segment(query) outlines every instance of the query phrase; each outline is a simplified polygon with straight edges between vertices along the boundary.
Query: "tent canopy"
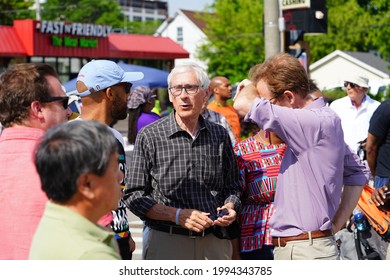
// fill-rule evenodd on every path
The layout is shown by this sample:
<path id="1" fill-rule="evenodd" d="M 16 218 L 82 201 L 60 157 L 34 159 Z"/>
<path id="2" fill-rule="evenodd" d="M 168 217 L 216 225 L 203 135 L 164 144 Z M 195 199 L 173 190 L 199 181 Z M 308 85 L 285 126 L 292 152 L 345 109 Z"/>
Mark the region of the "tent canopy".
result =
<path id="1" fill-rule="evenodd" d="M 167 82 L 168 72 L 155 68 L 150 67 L 131 64 L 127 64 L 121 61 L 117 64 L 123 68 L 125 72 L 141 72 L 144 74 L 144 78 L 141 80 L 133 83 L 133 88 L 137 86 L 146 86 L 150 88 L 167 88 L 168 86 Z M 63 84 L 65 88 L 67 93 L 73 93 L 76 89 L 76 83 L 77 77 Z"/>

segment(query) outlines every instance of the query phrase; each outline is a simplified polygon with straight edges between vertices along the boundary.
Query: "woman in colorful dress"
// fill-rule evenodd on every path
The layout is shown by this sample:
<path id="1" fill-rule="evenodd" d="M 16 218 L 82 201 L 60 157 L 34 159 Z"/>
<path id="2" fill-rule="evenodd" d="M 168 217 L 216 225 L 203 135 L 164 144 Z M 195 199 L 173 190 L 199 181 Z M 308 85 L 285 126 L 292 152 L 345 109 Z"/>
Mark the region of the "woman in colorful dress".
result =
<path id="1" fill-rule="evenodd" d="M 274 211 L 273 201 L 276 189 L 278 175 L 283 156 L 287 147 L 280 138 L 272 132 L 260 131 L 257 134 L 242 141 L 235 144 L 234 148 L 243 181 L 242 190 L 242 209 L 239 218 L 239 222 L 241 227 L 240 248 L 241 259 L 258 259 L 273 260 L 273 251 L 272 238 L 270 234 L 269 220 Z"/>

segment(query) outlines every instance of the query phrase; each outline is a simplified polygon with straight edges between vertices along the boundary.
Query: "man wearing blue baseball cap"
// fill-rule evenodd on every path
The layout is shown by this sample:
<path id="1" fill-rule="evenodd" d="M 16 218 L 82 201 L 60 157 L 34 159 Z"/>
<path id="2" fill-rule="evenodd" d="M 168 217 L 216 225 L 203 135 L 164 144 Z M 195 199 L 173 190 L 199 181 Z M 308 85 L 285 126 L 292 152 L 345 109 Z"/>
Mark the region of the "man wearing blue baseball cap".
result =
<path id="1" fill-rule="evenodd" d="M 81 114 L 79 118 L 85 120 L 95 120 L 101 123 L 108 125 L 117 120 L 124 120 L 127 116 L 127 99 L 131 89 L 132 82 L 143 79 L 144 75 L 142 72 L 126 72 L 114 62 L 107 60 L 92 60 L 82 67 L 77 77 L 76 86 L 78 92 L 81 98 L 82 104 Z M 101 225 L 108 226 L 110 225 L 115 234 L 122 259 L 132 259 L 132 253 L 135 249 L 135 243 L 131 237 L 125 205 L 121 199 L 118 205 L 118 209 L 102 217 L 99 222 Z M 122 189 L 124 189 L 126 178 L 126 157 L 124 149 L 124 142 L 122 136 L 116 129 L 110 128 L 117 139 L 120 153 L 120 167 L 125 176 L 121 183 Z"/>

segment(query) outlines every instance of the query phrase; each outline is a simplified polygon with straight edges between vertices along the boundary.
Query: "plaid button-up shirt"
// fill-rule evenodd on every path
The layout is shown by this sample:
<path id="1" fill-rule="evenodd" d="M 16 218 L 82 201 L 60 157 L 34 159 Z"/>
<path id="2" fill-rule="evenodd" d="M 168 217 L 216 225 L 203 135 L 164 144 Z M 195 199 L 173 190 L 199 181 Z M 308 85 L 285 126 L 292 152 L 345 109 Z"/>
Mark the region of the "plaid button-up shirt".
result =
<path id="1" fill-rule="evenodd" d="M 147 224 L 156 222 L 146 218 L 145 214 L 155 203 L 184 209 L 188 208 L 211 213 L 215 216 L 217 207 L 220 207 L 229 202 L 234 203 L 236 211 L 240 206 L 239 193 L 241 181 L 230 139 L 226 131 L 222 126 L 206 121 L 200 116 L 201 127 L 194 140 L 186 131 L 180 128 L 174 118 L 174 112 L 170 115 L 151 124 L 141 130 L 137 136 L 135 146 L 130 164 L 128 180 L 125 191 L 125 202 L 131 211 L 142 219 L 146 220 Z"/>

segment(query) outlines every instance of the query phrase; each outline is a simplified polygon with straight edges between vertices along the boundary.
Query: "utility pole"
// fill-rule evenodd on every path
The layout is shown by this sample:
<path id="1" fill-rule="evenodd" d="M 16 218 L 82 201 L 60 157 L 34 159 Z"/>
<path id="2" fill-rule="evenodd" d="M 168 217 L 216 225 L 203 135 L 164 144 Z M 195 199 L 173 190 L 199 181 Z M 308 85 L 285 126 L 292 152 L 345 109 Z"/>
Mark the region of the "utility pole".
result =
<path id="1" fill-rule="evenodd" d="M 40 4 L 40 0 L 35 0 L 36 8 L 36 20 L 39 21 L 41 20 L 41 13 Z"/>
<path id="2" fill-rule="evenodd" d="M 265 50 L 265 58 L 272 56 L 280 52 L 281 48 L 281 42 L 279 18 L 280 14 L 279 1 L 275 0 L 264 0 L 264 28 Z"/>

